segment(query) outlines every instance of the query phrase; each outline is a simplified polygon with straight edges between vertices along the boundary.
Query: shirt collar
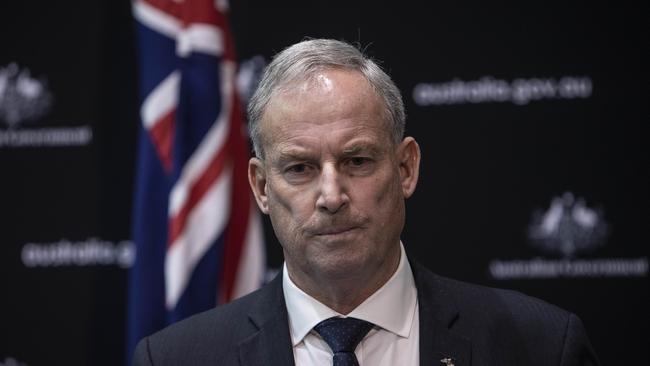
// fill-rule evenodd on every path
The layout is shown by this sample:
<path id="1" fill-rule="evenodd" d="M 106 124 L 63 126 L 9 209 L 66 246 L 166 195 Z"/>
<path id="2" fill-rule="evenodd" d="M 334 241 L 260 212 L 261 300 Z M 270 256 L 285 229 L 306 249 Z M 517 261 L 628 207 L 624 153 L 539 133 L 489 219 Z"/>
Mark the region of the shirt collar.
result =
<path id="1" fill-rule="evenodd" d="M 401 337 L 408 337 L 411 329 L 417 303 L 417 293 L 411 268 L 406 257 L 403 245 L 400 242 L 400 260 L 397 270 L 385 284 L 350 313 L 346 316 L 368 321 L 380 327 Z M 314 326 L 326 319 L 337 316 L 346 317 L 331 309 L 306 293 L 296 286 L 290 278 L 285 263 L 283 273 L 283 290 L 288 313 L 293 347 L 301 342 Z"/>

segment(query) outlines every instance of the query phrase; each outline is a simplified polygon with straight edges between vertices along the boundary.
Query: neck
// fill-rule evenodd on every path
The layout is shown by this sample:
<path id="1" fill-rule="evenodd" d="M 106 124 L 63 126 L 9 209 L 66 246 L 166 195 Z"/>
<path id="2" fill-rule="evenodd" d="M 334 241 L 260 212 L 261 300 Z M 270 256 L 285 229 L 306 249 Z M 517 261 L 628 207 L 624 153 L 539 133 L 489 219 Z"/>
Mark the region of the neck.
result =
<path id="1" fill-rule="evenodd" d="M 346 315 L 351 312 L 386 283 L 396 271 L 400 262 L 401 249 L 397 247 L 397 255 L 387 257 L 386 263 L 383 263 L 379 270 L 372 273 L 367 273 L 361 272 L 352 276 L 348 275 L 340 278 L 333 278 L 330 276 L 309 276 L 302 273 L 295 272 L 288 262 L 287 267 L 289 276 L 296 286 L 309 295 L 340 314 Z"/>

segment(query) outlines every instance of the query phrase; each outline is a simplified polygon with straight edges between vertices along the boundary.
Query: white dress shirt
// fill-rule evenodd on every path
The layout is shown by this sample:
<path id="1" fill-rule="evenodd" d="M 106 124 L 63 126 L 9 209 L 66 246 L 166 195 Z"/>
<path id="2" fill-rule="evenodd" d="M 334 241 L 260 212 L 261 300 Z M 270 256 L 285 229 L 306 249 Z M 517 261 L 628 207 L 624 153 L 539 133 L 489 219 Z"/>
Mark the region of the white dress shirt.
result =
<path id="1" fill-rule="evenodd" d="M 397 270 L 385 284 L 346 316 L 365 320 L 375 325 L 356 348 L 355 353 L 360 366 L 419 365 L 419 321 L 417 293 L 412 272 L 402 244 L 400 243 L 401 251 L 399 264 Z M 317 365 L 332 365 L 332 352 L 328 345 L 312 328 L 323 320 L 336 316 L 346 317 L 323 304 L 298 288 L 289 277 L 285 262 L 283 274 L 283 290 L 288 313 L 290 332 L 296 366 Z"/>

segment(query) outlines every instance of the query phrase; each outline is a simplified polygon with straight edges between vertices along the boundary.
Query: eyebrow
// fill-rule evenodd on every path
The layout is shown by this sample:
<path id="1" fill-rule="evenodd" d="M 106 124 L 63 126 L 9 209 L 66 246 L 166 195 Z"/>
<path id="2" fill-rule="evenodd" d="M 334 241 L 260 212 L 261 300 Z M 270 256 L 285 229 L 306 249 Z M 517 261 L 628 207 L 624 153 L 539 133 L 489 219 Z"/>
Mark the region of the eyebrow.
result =
<path id="1" fill-rule="evenodd" d="M 277 162 L 284 163 L 288 161 L 297 160 L 309 160 L 311 154 L 307 150 L 293 147 L 278 151 Z"/>
<path id="2" fill-rule="evenodd" d="M 313 155 L 315 154 L 308 149 L 295 146 L 291 146 L 283 149 L 282 148 L 278 149 L 277 156 L 275 160 L 278 164 L 282 165 L 292 161 L 308 161 L 318 159 Z M 364 141 L 356 141 L 343 148 L 341 152 L 341 157 L 348 157 L 356 155 L 363 152 L 367 152 L 374 155 L 378 155 L 382 152 L 382 148 L 375 143 Z"/>
<path id="3" fill-rule="evenodd" d="M 368 151 L 373 154 L 376 154 L 380 152 L 380 148 L 376 144 L 364 142 L 356 142 L 347 147 L 345 147 L 342 153 L 343 156 L 349 156 L 358 154 L 364 151 Z"/>

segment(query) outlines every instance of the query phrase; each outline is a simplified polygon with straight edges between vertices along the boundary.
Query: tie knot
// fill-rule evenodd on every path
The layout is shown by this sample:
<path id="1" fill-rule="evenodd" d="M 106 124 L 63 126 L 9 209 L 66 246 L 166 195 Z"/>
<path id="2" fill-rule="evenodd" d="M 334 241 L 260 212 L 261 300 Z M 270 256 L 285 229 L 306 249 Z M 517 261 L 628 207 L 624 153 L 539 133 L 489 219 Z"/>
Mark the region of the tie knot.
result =
<path id="1" fill-rule="evenodd" d="M 356 318 L 344 318 L 332 317 L 321 322 L 314 327 L 314 330 L 320 334 L 320 335 L 330 347 L 335 355 L 338 353 L 351 353 L 353 354 L 358 344 L 373 327 L 373 324 Z"/>

